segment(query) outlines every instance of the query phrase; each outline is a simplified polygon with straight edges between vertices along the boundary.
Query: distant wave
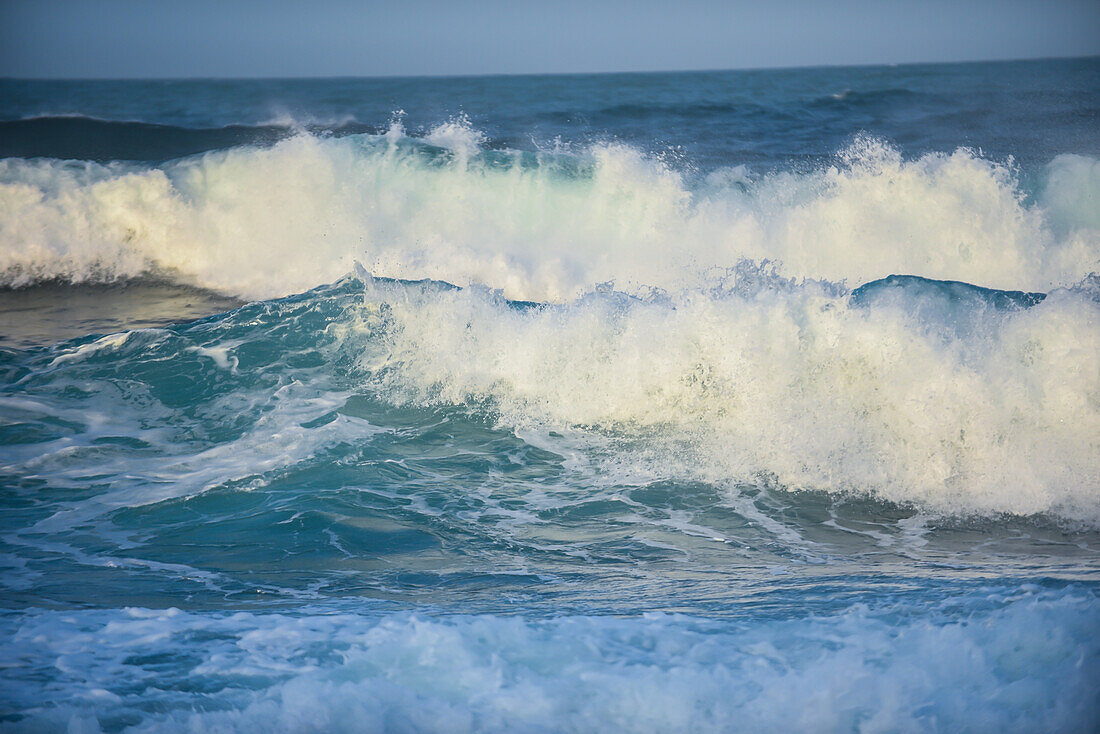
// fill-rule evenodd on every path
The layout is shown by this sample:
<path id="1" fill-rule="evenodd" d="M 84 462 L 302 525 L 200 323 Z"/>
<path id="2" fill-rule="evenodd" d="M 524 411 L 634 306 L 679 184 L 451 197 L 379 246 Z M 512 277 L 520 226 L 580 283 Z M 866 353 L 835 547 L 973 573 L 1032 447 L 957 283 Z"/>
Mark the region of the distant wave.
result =
<path id="1" fill-rule="evenodd" d="M 0 157 L 75 159 L 102 162 L 121 160 L 136 161 L 166 161 L 208 151 L 247 145 L 273 144 L 305 129 L 317 133 L 349 134 L 378 131 L 375 127 L 349 122 L 333 126 L 309 125 L 302 127 L 280 124 L 250 125 L 233 125 L 217 128 L 191 128 L 135 121 L 114 121 L 81 116 L 45 116 L 14 120 L 0 121 Z"/>
<path id="2" fill-rule="evenodd" d="M 904 88 L 887 88 L 868 90 L 855 90 L 847 89 L 818 97 L 810 103 L 810 107 L 823 108 L 843 108 L 848 111 L 857 110 L 862 107 L 870 108 L 897 102 L 901 100 L 917 100 L 930 95 L 922 94 Z"/>
<path id="3" fill-rule="evenodd" d="M 863 108 L 870 110 L 903 100 L 916 101 L 926 96 L 903 88 L 858 91 L 846 90 L 812 97 L 805 100 L 777 105 L 771 105 L 748 101 L 734 102 L 699 102 L 691 104 L 656 104 L 628 103 L 612 105 L 587 112 L 582 116 L 597 124 L 607 125 L 622 121 L 648 120 L 652 119 L 713 120 L 717 116 L 736 115 L 739 119 L 754 118 L 788 120 L 793 117 L 814 114 L 826 109 L 842 109 L 848 113 Z M 542 115 L 546 120 L 565 121 L 576 116 L 571 112 L 553 112 Z"/>
<path id="4" fill-rule="evenodd" d="M 645 120 L 653 118 L 678 117 L 685 118 L 707 117 L 716 115 L 754 111 L 765 113 L 772 108 L 762 105 L 743 105 L 724 103 L 709 103 L 670 105 L 627 103 L 610 106 L 587 113 L 595 120 Z"/>

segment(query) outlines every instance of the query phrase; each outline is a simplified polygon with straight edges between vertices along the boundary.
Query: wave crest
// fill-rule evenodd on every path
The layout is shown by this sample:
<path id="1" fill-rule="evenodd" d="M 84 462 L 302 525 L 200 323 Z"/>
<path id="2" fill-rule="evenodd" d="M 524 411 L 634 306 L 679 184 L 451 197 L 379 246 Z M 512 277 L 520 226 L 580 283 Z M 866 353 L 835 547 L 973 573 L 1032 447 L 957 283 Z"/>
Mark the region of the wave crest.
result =
<path id="1" fill-rule="evenodd" d="M 479 150 L 481 137 L 460 119 L 414 141 L 395 129 L 383 136 L 316 137 L 304 133 L 265 148 L 242 147 L 156 166 L 11 159 L 0 162 L 0 284 L 23 285 L 46 279 L 109 280 L 160 272 L 228 294 L 257 298 L 289 294 L 337 279 L 362 260 L 375 275 L 407 279 L 433 278 L 462 285 L 481 283 L 521 300 L 565 301 L 613 279 L 623 291 L 647 285 L 671 289 L 696 287 L 707 268 L 729 266 L 744 258 L 778 261 L 785 276 L 859 283 L 897 273 L 972 282 L 995 288 L 1041 290 L 1078 281 L 1100 267 L 1100 228 L 1085 201 L 1095 186 L 1096 161 L 1060 158 L 1051 164 L 1038 203 L 1027 203 L 1012 169 L 964 150 L 907 161 L 881 141 L 860 138 L 825 169 L 759 175 L 743 168 L 716 171 L 699 182 L 625 145 L 596 145 L 577 155 Z"/>

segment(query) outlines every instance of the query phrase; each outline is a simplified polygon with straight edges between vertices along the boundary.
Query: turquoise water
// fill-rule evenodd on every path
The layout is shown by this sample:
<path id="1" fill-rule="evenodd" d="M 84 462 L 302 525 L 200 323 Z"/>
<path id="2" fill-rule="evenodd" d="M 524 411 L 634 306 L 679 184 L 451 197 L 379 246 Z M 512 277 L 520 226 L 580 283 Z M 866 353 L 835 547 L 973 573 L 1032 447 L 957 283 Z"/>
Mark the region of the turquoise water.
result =
<path id="1" fill-rule="evenodd" d="M 1100 725 L 1100 493 L 1100 207 L 1097 60 L 914 67 L 594 76 L 217 82 L 0 82 L 0 434 L 1 728 L 13 731 L 1088 731 Z"/>

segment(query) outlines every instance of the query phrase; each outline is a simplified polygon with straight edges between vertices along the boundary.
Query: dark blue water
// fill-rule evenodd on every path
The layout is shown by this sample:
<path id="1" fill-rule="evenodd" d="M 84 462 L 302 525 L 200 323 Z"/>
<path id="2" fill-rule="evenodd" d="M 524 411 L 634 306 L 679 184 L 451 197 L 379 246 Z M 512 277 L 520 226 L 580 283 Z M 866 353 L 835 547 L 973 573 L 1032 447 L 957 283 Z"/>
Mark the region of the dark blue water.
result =
<path id="1" fill-rule="evenodd" d="M 525 150 L 560 138 L 575 145 L 616 139 L 655 154 L 676 151 L 693 166 L 814 164 L 832 156 L 860 130 L 884 137 L 908 156 L 969 146 L 998 161 L 1011 156 L 1029 165 L 1043 165 L 1061 153 L 1099 154 L 1100 66 L 1095 58 L 1045 61 L 647 74 L 426 78 L 283 80 L 45 81 L 0 80 L 0 120 L 6 121 L 0 143 L 4 155 L 64 157 L 65 146 L 88 146 L 90 159 L 160 159 L 243 143 L 248 136 L 241 128 L 253 128 L 256 140 L 266 141 L 287 124 L 334 130 L 338 133 L 385 131 L 394 112 L 404 111 L 406 128 L 421 134 L 461 114 L 496 147 Z M 37 120 L 32 127 L 25 118 L 52 118 L 62 115 L 181 128 L 160 133 L 121 126 L 116 138 L 84 121 Z M 174 136 L 188 141 L 179 153 L 168 141 Z"/>
<path id="2" fill-rule="evenodd" d="M 1100 726 L 1100 285 L 1100 60 L 630 75 L 264 81 L 0 82 L 0 714 L 0 727 L 13 731 L 1088 731 Z"/>

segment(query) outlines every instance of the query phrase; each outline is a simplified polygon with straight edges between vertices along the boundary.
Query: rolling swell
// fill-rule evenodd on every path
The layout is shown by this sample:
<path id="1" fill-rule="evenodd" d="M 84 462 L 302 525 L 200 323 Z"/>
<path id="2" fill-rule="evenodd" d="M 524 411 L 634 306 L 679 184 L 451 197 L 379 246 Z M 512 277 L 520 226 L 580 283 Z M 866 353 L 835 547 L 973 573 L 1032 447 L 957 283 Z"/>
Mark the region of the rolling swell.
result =
<path id="1" fill-rule="evenodd" d="M 80 116 L 59 116 L 0 121 L 0 157 L 34 158 L 38 157 L 106 162 L 111 161 L 140 161 L 161 162 L 214 150 L 219 150 L 245 145 L 270 145 L 295 134 L 299 129 L 281 125 L 232 125 L 216 128 L 191 128 L 142 122 L 104 120 Z M 378 131 L 374 127 L 353 123 L 333 127 L 305 126 L 313 133 L 342 135 Z"/>

